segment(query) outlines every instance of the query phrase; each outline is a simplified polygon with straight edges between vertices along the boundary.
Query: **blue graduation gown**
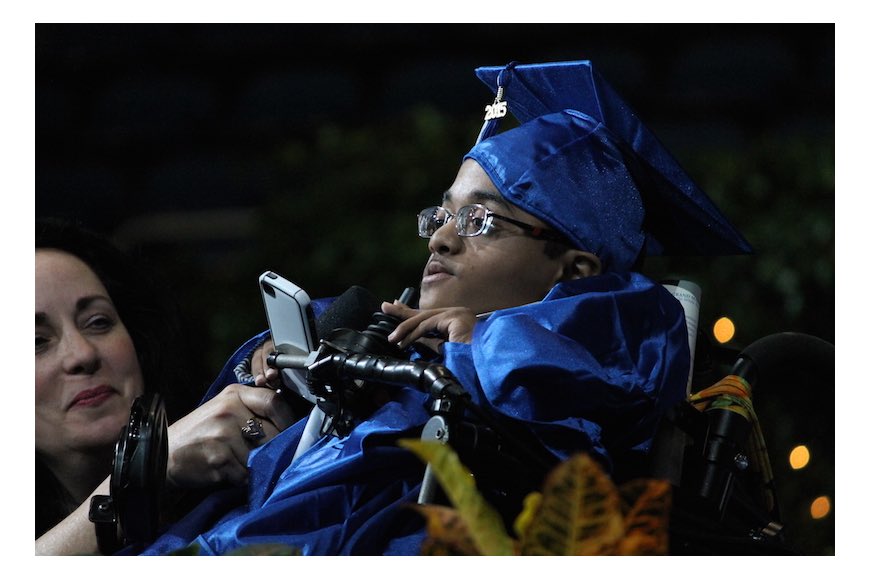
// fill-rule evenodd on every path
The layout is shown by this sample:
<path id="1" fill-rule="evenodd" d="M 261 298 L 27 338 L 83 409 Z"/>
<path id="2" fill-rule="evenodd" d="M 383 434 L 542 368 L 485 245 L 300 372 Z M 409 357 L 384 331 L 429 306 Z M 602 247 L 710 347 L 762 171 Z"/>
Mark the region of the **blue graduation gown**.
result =
<path id="1" fill-rule="evenodd" d="M 459 380 L 477 404 L 520 421 L 555 455 L 562 459 L 579 450 L 588 451 L 611 470 L 613 458 L 646 453 L 661 414 L 684 398 L 689 369 L 689 354 L 683 309 L 667 290 L 639 274 L 607 274 L 559 284 L 539 303 L 498 311 L 476 325 L 471 344 L 444 343 L 442 362 Z M 223 554 L 249 544 L 282 543 L 312 555 L 365 554 L 416 554 L 424 534 L 419 518 L 405 506 L 416 501 L 424 467 L 419 459 L 395 445 L 395 439 L 417 435 L 429 417 L 425 407 L 427 395 L 410 387 L 391 387 L 391 399 L 344 438 L 323 437 L 290 465 L 306 421 L 302 420 L 251 453 L 249 460 L 250 482 L 247 490 L 226 490 L 212 494 L 183 519 L 168 528 L 143 554 L 163 554 L 195 543 L 203 554 Z M 209 397 L 236 379 L 231 371 L 259 337 L 255 337 L 236 352 L 210 390 Z"/>

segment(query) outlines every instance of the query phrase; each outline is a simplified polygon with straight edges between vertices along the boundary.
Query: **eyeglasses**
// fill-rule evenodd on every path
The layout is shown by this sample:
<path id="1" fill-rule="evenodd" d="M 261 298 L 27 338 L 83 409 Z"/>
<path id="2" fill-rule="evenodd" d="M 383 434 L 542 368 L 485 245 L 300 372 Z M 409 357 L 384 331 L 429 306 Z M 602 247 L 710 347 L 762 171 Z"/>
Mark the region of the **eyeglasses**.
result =
<path id="1" fill-rule="evenodd" d="M 438 229 L 455 217 L 455 226 L 458 235 L 462 237 L 472 237 L 486 234 L 492 226 L 493 219 L 498 219 L 512 224 L 520 228 L 531 237 L 538 239 L 557 241 L 570 245 L 564 236 L 554 231 L 525 223 L 493 212 L 481 204 L 472 204 L 461 207 L 455 215 L 445 208 L 438 206 L 429 207 L 421 211 L 418 215 L 418 234 L 421 238 L 430 239 Z"/>

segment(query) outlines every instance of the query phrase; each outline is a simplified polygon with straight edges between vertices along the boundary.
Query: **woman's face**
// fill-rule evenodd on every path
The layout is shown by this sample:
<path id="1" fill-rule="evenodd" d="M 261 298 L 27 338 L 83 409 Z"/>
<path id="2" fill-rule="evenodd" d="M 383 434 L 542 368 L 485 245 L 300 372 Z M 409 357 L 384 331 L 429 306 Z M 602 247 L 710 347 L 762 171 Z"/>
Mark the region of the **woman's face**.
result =
<path id="1" fill-rule="evenodd" d="M 144 392 L 144 383 L 133 343 L 104 286 L 95 273 L 80 259 L 68 253 L 52 249 L 37 249 L 35 262 L 36 344 L 35 376 L 36 450 L 49 457 L 78 452 L 100 452 L 117 441 L 121 430 L 128 420 L 132 402 Z"/>

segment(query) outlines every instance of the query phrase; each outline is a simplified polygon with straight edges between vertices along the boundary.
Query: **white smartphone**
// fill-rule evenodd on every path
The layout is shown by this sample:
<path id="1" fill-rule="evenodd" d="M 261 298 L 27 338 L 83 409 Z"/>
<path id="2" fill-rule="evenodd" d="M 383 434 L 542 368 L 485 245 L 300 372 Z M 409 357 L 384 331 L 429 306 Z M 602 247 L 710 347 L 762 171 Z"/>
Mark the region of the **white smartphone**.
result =
<path id="1" fill-rule="evenodd" d="M 306 355 L 316 349 L 317 343 L 314 314 L 308 294 L 300 287 L 271 271 L 266 271 L 260 276 L 259 281 L 267 319 L 270 328 L 275 350 L 281 354 Z M 310 402 L 316 404 L 316 398 L 309 391 L 306 379 L 306 371 L 293 369 L 281 369 L 281 375 L 284 386 Z"/>

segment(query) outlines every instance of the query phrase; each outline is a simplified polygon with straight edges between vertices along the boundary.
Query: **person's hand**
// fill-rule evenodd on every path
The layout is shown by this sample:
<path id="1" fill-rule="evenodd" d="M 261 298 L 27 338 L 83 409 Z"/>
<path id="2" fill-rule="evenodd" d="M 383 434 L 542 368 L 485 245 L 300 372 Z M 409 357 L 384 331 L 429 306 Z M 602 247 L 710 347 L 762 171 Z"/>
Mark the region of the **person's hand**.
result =
<path id="1" fill-rule="evenodd" d="M 225 388 L 222 392 L 169 427 L 168 443 L 167 483 L 177 488 L 195 488 L 218 484 L 242 485 L 247 481 L 247 458 L 252 449 L 270 440 L 292 423 L 294 419 L 292 411 L 286 401 L 273 390 L 234 384 Z M 262 437 L 245 437 L 242 430 L 247 427 L 249 419 L 253 421 L 254 429 L 262 432 Z"/>
<path id="2" fill-rule="evenodd" d="M 404 348 L 427 335 L 436 334 L 442 339 L 451 342 L 471 343 L 474 326 L 477 322 L 477 318 L 472 311 L 466 308 L 457 307 L 421 310 L 417 310 L 397 302 L 392 303 L 384 302 L 381 307 L 384 313 L 403 320 L 388 337 L 389 341 L 396 344 L 400 348 Z"/>
<path id="3" fill-rule="evenodd" d="M 251 374 L 255 377 L 254 384 L 259 387 L 267 387 L 274 390 L 279 389 L 283 386 L 279 370 L 269 366 L 266 362 L 267 358 L 274 350 L 274 341 L 269 337 L 263 344 L 254 351 L 251 362 Z"/>

